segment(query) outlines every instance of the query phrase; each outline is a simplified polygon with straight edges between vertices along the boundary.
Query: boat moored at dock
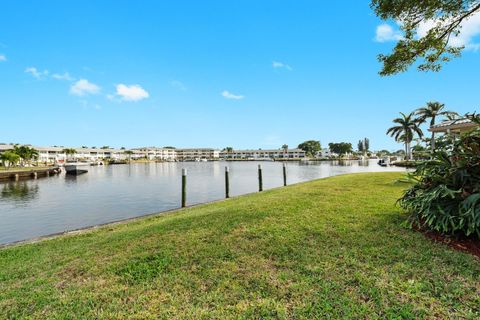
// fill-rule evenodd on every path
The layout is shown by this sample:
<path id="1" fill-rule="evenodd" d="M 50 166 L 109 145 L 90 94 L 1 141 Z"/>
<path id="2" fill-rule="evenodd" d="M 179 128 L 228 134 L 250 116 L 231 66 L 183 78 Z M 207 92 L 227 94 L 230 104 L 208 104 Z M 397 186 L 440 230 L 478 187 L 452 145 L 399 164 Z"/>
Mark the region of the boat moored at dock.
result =
<path id="1" fill-rule="evenodd" d="M 66 174 L 75 175 L 83 174 L 88 172 L 88 168 L 90 165 L 90 163 L 86 162 L 66 162 L 64 166 L 66 173 Z"/>

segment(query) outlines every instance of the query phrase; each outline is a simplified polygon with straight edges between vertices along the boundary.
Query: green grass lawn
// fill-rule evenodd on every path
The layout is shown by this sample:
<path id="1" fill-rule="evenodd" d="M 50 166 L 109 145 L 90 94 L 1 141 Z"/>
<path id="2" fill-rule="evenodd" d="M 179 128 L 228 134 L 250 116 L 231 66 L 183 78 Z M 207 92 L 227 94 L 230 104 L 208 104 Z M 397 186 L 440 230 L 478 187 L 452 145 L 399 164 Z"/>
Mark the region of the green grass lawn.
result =
<path id="1" fill-rule="evenodd" d="M 401 175 L 397 173 L 375 173 L 339 176 L 250 195 L 86 232 L 0 250 L 0 318 L 70 319 L 175 318 L 198 319 L 253 319 L 298 319 L 333 318 L 378 319 L 457 318 L 478 319 L 480 315 L 480 260 L 467 254 L 454 251 L 443 245 L 433 243 L 422 235 L 399 226 L 406 216 L 394 204 L 406 185 L 396 181 Z"/>

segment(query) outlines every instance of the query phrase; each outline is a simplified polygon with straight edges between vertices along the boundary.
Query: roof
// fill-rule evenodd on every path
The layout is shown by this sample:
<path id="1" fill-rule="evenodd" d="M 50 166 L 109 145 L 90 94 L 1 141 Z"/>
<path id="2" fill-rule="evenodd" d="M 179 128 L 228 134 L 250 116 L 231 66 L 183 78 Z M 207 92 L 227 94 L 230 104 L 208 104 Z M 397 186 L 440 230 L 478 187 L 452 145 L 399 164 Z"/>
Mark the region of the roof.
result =
<path id="1" fill-rule="evenodd" d="M 233 153 L 266 153 L 264 152 L 271 153 L 283 153 L 284 151 L 284 149 L 248 149 L 244 150 L 234 150 L 230 152 Z M 300 149 L 294 148 L 286 150 L 289 152 L 295 152 L 299 153 L 301 152 L 305 152 L 305 151 Z M 223 153 L 228 153 L 227 149 L 223 151 Z"/>
<path id="2" fill-rule="evenodd" d="M 77 153 L 88 153 L 92 152 L 97 153 L 121 153 L 125 151 L 126 150 L 115 149 L 111 149 L 91 148 L 72 148 L 75 149 Z M 49 151 L 57 152 L 61 152 L 66 148 L 64 147 L 48 147 L 38 146 L 24 145 L 31 147 L 36 150 L 40 152 L 45 152 Z M 9 144 L 0 144 L 0 151 L 4 151 L 13 149 L 15 145 Z"/>
<path id="3" fill-rule="evenodd" d="M 219 151 L 218 149 L 210 148 L 179 148 L 175 150 L 178 152 L 184 152 L 205 151 L 210 152 L 215 151 Z"/>
<path id="4" fill-rule="evenodd" d="M 434 125 L 429 128 L 429 131 L 434 132 L 446 132 L 449 130 L 458 130 L 471 128 L 479 126 L 478 124 L 474 122 L 467 118 L 463 118 L 459 119 L 444 121 L 438 124 Z"/>

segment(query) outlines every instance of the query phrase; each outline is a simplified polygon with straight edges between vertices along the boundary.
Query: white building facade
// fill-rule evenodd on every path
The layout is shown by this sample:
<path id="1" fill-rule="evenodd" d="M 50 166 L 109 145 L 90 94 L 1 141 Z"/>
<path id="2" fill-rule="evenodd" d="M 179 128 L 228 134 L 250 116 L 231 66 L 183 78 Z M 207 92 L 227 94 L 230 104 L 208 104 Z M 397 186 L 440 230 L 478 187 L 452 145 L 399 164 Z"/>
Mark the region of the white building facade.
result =
<path id="1" fill-rule="evenodd" d="M 186 148 L 182 149 L 176 149 L 176 159 L 179 161 L 185 161 L 206 160 L 218 160 L 220 157 L 220 150 L 211 148 Z"/>
<path id="2" fill-rule="evenodd" d="M 73 148 L 77 152 L 72 155 L 66 155 L 64 146 L 40 147 L 26 145 L 38 151 L 39 155 L 38 162 L 51 163 L 63 163 L 70 158 L 85 161 L 118 160 L 125 160 L 129 159 L 134 160 L 142 159 L 164 161 L 190 161 L 213 160 L 225 159 L 230 160 L 238 159 L 243 160 L 293 159 L 301 159 L 306 157 L 305 151 L 298 149 L 291 149 L 285 150 L 281 149 L 261 150 L 233 150 L 229 152 L 225 150 L 220 150 L 212 148 L 182 148 L 178 149 L 167 147 L 169 148 L 146 147 L 130 149 L 96 148 L 89 148 L 85 147 L 79 148 Z M 0 144 L 0 153 L 14 148 L 14 145 L 8 144 Z"/>
<path id="3" fill-rule="evenodd" d="M 227 151 L 223 149 L 219 156 L 223 159 L 243 159 L 247 160 L 282 159 L 301 159 L 306 157 L 305 151 L 298 149 L 286 149 L 288 150 L 280 149 L 275 149 L 265 150 L 260 149 L 256 150 L 237 150 Z"/>
<path id="4" fill-rule="evenodd" d="M 133 153 L 131 157 L 133 159 L 147 158 L 149 160 L 175 161 L 177 158 L 177 154 L 176 149 L 172 148 L 167 148 L 147 147 L 142 148 L 136 148 L 131 150 Z"/>

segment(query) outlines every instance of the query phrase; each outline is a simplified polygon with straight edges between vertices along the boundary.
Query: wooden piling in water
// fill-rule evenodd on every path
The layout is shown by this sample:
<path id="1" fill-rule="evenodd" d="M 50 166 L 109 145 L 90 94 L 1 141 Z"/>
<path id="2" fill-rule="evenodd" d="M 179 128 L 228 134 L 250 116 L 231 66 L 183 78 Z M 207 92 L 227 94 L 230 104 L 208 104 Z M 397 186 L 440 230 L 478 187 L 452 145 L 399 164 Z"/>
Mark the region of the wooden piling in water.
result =
<path id="1" fill-rule="evenodd" d="M 259 163 L 258 168 L 258 176 L 259 188 L 259 192 L 262 192 L 263 190 L 263 184 L 262 171 L 262 167 Z"/>
<path id="2" fill-rule="evenodd" d="M 286 163 L 283 163 L 283 178 L 284 186 L 287 186 L 287 176 L 286 167 Z"/>
<path id="3" fill-rule="evenodd" d="M 225 188 L 226 198 L 228 198 L 230 197 L 229 180 L 229 168 L 227 165 L 225 168 Z"/>
<path id="4" fill-rule="evenodd" d="M 187 174 L 187 169 L 183 168 L 182 171 L 182 191 L 181 208 L 186 207 L 186 192 Z"/>

